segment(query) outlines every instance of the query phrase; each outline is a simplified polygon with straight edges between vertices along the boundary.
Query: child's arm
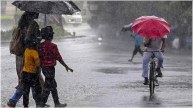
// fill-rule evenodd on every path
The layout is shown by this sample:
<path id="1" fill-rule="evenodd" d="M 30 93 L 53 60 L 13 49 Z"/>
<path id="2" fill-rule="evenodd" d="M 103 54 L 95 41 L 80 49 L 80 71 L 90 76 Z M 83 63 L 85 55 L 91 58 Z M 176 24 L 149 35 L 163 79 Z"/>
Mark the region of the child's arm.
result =
<path id="1" fill-rule="evenodd" d="M 38 68 L 40 65 L 40 61 L 39 56 L 37 51 L 34 51 L 33 55 L 34 57 L 35 64 Z"/>
<path id="2" fill-rule="evenodd" d="M 73 71 L 73 69 L 69 68 L 63 60 L 59 60 L 59 61 L 66 69 L 68 73 L 68 71 L 69 69 L 72 73 Z"/>
<path id="3" fill-rule="evenodd" d="M 37 51 L 35 50 L 34 49 L 33 55 L 36 67 L 37 67 L 37 72 L 41 72 L 39 71 L 40 67 L 40 59 Z"/>
<path id="4" fill-rule="evenodd" d="M 68 72 L 69 69 L 72 73 L 73 71 L 73 70 L 67 66 L 65 62 L 63 60 L 61 56 L 57 47 L 57 45 L 54 49 L 54 51 L 56 55 L 56 59 L 66 68 L 67 72 Z"/>

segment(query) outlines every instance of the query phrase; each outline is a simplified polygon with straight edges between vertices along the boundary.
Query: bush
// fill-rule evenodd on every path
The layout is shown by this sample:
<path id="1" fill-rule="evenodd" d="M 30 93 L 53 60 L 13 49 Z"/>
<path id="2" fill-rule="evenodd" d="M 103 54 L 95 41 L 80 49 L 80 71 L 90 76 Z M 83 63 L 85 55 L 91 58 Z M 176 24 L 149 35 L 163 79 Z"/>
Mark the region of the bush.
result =
<path id="1" fill-rule="evenodd" d="M 58 36 L 63 36 L 72 35 L 70 33 L 65 30 L 60 26 L 56 25 L 51 26 L 53 27 L 53 30 L 55 34 L 53 35 Z"/>
<path id="2" fill-rule="evenodd" d="M 57 25 L 53 25 L 53 29 L 55 34 L 53 34 L 57 37 L 62 37 L 71 35 L 71 33 L 70 33 L 65 30 L 63 30 L 63 28 Z M 1 31 L 1 40 L 6 40 L 7 41 L 11 40 L 12 36 L 13 29 L 6 31 Z"/>
<path id="3" fill-rule="evenodd" d="M 13 20 L 14 18 L 14 16 L 1 16 L 1 20 Z"/>
<path id="4" fill-rule="evenodd" d="M 6 31 L 1 31 L 1 40 L 11 40 L 13 29 L 12 30 Z"/>

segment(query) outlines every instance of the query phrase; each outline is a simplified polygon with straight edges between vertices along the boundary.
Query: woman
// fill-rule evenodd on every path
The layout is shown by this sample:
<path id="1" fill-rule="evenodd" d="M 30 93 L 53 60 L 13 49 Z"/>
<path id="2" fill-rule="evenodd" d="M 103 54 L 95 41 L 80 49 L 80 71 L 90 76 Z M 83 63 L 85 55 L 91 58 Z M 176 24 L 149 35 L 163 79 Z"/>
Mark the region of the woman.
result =
<path id="1" fill-rule="evenodd" d="M 21 30 L 21 35 L 19 36 L 23 37 L 23 43 L 24 47 L 26 47 L 25 44 L 26 42 L 29 38 L 30 37 L 34 36 L 34 38 L 40 36 L 38 35 L 39 30 L 39 26 L 38 26 L 37 22 L 34 21 L 34 19 L 37 19 L 39 15 L 39 13 L 31 12 L 24 12 L 21 17 L 19 21 L 18 26 Z M 22 95 L 23 95 L 22 91 L 23 93 L 23 84 L 21 82 L 21 74 L 23 66 L 23 64 L 24 58 L 23 60 L 23 55 L 19 56 L 16 56 L 16 68 L 18 79 L 18 85 L 16 86 L 16 90 L 14 94 L 7 104 L 10 107 L 15 107 L 17 102 L 18 102 Z M 43 84 L 44 82 L 42 77 L 40 73 L 39 75 L 40 81 L 43 88 Z M 32 31 L 33 28 L 33 33 Z M 31 29 L 31 33 L 30 31 Z"/>

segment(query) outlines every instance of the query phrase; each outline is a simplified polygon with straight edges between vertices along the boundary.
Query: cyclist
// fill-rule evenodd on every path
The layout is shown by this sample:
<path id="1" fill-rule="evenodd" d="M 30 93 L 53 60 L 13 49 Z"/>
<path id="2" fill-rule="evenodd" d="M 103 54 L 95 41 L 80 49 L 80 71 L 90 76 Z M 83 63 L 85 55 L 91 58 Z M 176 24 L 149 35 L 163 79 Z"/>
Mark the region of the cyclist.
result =
<path id="1" fill-rule="evenodd" d="M 163 53 L 167 42 L 167 36 L 165 35 L 164 37 L 160 38 L 144 38 L 144 46 L 146 47 L 146 51 L 161 51 L 159 52 L 154 52 L 155 56 L 158 60 L 158 64 L 156 68 L 156 70 L 158 74 L 155 76 L 160 77 L 162 77 L 162 73 L 160 68 L 163 68 L 162 63 L 163 65 Z M 144 79 L 145 79 L 143 84 L 146 85 L 148 85 L 148 66 L 151 56 L 152 56 L 152 52 L 144 52 L 143 55 L 143 70 L 142 77 L 144 77 Z"/>

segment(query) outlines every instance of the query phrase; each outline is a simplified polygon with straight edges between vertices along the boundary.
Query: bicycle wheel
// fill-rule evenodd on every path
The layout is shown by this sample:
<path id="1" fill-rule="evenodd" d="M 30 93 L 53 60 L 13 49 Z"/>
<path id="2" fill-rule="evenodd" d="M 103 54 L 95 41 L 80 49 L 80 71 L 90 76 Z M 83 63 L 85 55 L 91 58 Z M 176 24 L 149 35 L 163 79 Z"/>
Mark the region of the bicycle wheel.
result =
<path id="1" fill-rule="evenodd" d="M 151 82 L 149 84 L 150 92 L 150 96 L 154 94 L 154 90 L 155 86 L 153 79 L 149 81 Z"/>
<path id="2" fill-rule="evenodd" d="M 155 63 L 153 63 L 155 62 L 151 63 L 150 68 L 150 72 L 149 76 L 150 82 L 149 83 L 150 95 L 151 97 L 154 93 L 154 90 L 155 86 L 154 77 Z"/>

